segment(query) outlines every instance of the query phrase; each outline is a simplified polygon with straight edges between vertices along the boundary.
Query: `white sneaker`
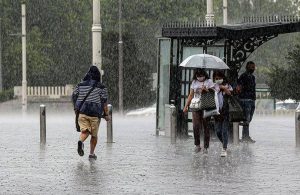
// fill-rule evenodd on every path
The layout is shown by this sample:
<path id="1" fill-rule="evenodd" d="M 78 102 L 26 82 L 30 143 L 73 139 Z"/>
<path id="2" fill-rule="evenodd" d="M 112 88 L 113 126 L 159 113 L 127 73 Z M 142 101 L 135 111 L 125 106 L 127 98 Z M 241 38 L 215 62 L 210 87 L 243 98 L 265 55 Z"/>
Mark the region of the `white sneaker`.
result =
<path id="1" fill-rule="evenodd" d="M 221 152 L 221 157 L 226 157 L 227 156 L 227 152 L 226 149 L 223 148 Z"/>
<path id="2" fill-rule="evenodd" d="M 204 148 L 203 152 L 204 154 L 208 154 L 208 149 L 206 148 Z"/>

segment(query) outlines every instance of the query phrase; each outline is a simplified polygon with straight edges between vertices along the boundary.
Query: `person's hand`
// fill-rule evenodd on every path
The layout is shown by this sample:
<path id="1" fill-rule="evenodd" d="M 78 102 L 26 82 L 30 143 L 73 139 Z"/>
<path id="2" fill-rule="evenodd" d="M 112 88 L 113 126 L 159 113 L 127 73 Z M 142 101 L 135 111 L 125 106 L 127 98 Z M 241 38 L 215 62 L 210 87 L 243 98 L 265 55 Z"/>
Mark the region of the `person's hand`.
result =
<path id="1" fill-rule="evenodd" d="M 241 93 L 242 88 L 239 84 L 236 88 L 236 93 Z"/>
<path id="2" fill-rule="evenodd" d="M 220 88 L 225 94 L 230 95 L 231 95 L 231 91 L 225 86 L 224 85 L 220 85 Z"/>
<path id="3" fill-rule="evenodd" d="M 206 86 L 203 86 L 201 92 L 201 93 L 205 93 L 209 91 L 208 90 Z"/>
<path id="4" fill-rule="evenodd" d="M 109 115 L 105 115 L 107 116 L 104 116 L 104 118 L 106 121 L 110 121 L 111 119 Z"/>
<path id="5" fill-rule="evenodd" d="M 231 91 L 229 89 L 225 88 L 224 90 L 225 94 L 230 95 L 231 95 Z"/>
<path id="6" fill-rule="evenodd" d="M 201 88 L 197 88 L 196 93 L 197 93 L 201 94 L 202 90 Z"/>
<path id="7" fill-rule="evenodd" d="M 183 110 L 184 113 L 187 113 L 188 111 L 188 106 L 185 106 Z"/>
<path id="8" fill-rule="evenodd" d="M 74 110 L 75 115 L 79 112 L 77 111 L 79 110 L 75 109 Z"/>

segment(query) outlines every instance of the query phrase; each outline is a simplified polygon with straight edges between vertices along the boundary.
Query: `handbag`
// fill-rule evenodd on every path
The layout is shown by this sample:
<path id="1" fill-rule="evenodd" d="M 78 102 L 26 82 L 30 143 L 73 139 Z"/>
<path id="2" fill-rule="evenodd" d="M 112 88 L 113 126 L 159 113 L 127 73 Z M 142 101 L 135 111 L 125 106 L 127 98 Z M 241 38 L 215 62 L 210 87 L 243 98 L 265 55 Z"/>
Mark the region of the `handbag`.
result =
<path id="1" fill-rule="evenodd" d="M 246 119 L 242 108 L 237 97 L 238 96 L 229 96 L 228 98 L 229 114 L 229 121 L 232 122 L 236 122 L 245 121 Z"/>
<path id="2" fill-rule="evenodd" d="M 189 108 L 189 111 L 195 112 L 193 111 L 199 111 L 201 106 L 201 96 L 194 96 L 194 97 L 191 101 Z"/>
<path id="3" fill-rule="evenodd" d="M 215 109 L 217 108 L 216 101 L 216 92 L 213 90 L 209 90 L 208 92 L 204 93 L 201 94 L 201 97 L 200 110 L 210 110 Z"/>
<path id="4" fill-rule="evenodd" d="M 213 109 L 207 109 L 203 110 L 203 118 L 205 118 L 216 115 L 220 115 L 219 109 L 219 105 L 218 94 L 215 90 L 214 92 L 214 105 L 208 106 L 211 107 L 209 108 L 214 107 Z M 211 99 L 209 99 L 209 105 L 212 104 L 213 104 L 213 100 L 212 102 Z M 212 91 L 211 93 L 213 93 Z M 208 97 L 210 98 L 212 97 Z"/>
<path id="5" fill-rule="evenodd" d="M 82 101 L 83 102 L 79 105 L 78 110 L 75 111 L 75 121 L 76 131 L 79 132 L 80 132 L 80 127 L 78 123 L 79 113 L 80 115 L 80 110 L 86 100 L 90 93 L 94 90 L 95 86 L 95 84 L 92 88 L 87 94 Z"/>
<path id="6" fill-rule="evenodd" d="M 216 107 L 215 109 L 209 110 L 204 110 L 203 113 L 203 118 L 206 118 L 211 116 L 220 115 L 220 113 L 218 109 Z"/>

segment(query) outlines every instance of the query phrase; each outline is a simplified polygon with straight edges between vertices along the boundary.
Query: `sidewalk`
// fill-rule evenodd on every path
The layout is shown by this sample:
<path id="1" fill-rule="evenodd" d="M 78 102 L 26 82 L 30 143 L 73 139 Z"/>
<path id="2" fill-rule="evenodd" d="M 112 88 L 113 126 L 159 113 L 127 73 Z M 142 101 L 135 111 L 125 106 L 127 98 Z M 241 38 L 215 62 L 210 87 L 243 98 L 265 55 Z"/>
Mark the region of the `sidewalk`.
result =
<path id="1" fill-rule="evenodd" d="M 68 113 L 60 116 L 52 113 L 47 115 L 47 143 L 45 148 L 41 148 L 39 142 L 39 112 L 26 117 L 14 115 L 4 115 L 1 110 L 0 123 L 1 127 L 0 148 L 0 194 L 154 194 L 300 194 L 300 149 L 295 147 L 294 117 L 268 117 L 260 118 L 254 117 L 250 131 L 251 136 L 256 140 L 255 144 L 241 144 L 237 146 L 229 145 L 229 153 L 227 158 L 220 158 L 221 146 L 219 142 L 211 143 L 208 155 L 198 154 L 193 154 L 193 139 L 177 140 L 175 144 L 171 144 L 170 139 L 162 136 L 155 136 L 155 115 L 145 116 L 121 117 L 114 115 L 113 119 L 114 137 L 115 143 L 111 144 L 106 143 L 106 122 L 102 121 L 99 133 L 99 140 L 96 152 L 98 159 L 90 162 L 88 158 L 89 142 L 85 141 L 85 156 L 81 157 L 77 154 L 77 146 L 78 134 L 75 130 L 73 113 Z"/>

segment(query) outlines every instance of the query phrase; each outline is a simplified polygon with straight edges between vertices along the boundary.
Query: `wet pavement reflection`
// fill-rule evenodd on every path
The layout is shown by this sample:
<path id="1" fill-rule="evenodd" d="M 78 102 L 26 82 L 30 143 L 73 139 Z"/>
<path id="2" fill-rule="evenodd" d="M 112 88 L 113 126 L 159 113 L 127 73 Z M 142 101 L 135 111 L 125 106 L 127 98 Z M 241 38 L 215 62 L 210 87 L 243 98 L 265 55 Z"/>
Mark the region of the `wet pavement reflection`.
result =
<path id="1" fill-rule="evenodd" d="M 46 145 L 39 145 L 39 116 L 34 114 L 24 118 L 16 116 L 1 116 L 0 122 L 1 126 L 0 147 L 1 156 L 0 161 L 0 194 L 300 194 L 300 149 L 295 147 L 294 116 L 270 117 L 254 117 L 250 131 L 251 136 L 256 140 L 255 144 L 242 143 L 237 146 L 230 144 L 228 148 L 228 156 L 224 158 L 220 157 L 221 144 L 215 140 L 211 142 L 208 155 L 201 153 L 193 154 L 193 138 L 178 139 L 172 144 L 170 138 L 162 136 L 155 136 L 155 116 L 133 117 L 122 117 L 114 116 L 114 143 L 106 143 L 106 123 L 102 121 L 99 133 L 99 141 L 96 150 L 98 160 L 88 160 L 89 141 L 85 141 L 85 156 L 79 157 L 76 150 L 78 135 L 73 124 L 73 115 L 70 113 L 63 116 L 53 115 L 48 115 L 47 122 L 47 140 Z"/>

